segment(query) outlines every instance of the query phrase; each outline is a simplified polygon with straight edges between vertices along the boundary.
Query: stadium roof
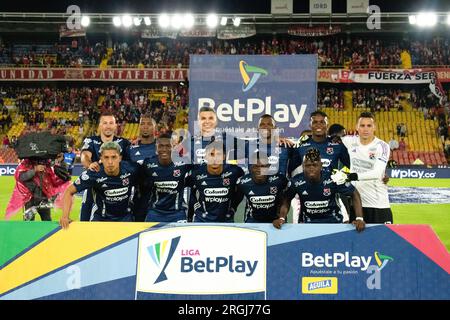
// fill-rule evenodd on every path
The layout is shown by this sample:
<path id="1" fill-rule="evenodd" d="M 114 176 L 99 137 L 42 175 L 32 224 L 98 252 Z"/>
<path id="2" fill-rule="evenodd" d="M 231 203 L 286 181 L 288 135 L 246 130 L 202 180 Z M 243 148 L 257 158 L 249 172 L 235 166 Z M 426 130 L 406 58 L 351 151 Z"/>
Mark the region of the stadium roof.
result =
<path id="1" fill-rule="evenodd" d="M 77 5 L 85 12 L 110 13 L 137 13 L 148 12 L 159 13 L 168 10 L 171 12 L 178 10 L 183 11 L 188 10 L 194 13 L 207 13 L 213 11 L 219 13 L 270 13 L 271 7 L 271 0 L 265 0 L 164 0 L 130 0 L 126 1 L 112 0 L 108 1 L 104 0 L 99 1 L 85 0 L 46 0 L 41 1 L 3 1 L 0 5 L 0 12 L 65 12 L 67 7 L 71 5 Z M 381 0 L 370 0 L 370 5 L 377 5 L 381 8 L 382 12 L 412 12 L 425 10 L 442 11 L 450 11 L 450 1 L 446 0 L 411 0 L 403 1 Z M 293 13 L 309 13 L 309 0 L 293 0 Z M 336 13 L 346 13 L 346 0 L 332 0 L 332 11 Z"/>

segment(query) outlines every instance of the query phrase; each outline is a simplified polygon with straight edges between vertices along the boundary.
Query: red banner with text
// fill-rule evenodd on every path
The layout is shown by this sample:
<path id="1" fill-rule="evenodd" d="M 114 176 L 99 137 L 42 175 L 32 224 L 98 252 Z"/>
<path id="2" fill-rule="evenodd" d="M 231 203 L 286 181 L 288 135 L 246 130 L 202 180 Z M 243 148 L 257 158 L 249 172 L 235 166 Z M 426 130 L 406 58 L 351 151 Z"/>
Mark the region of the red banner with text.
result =
<path id="1" fill-rule="evenodd" d="M 80 69 L 72 68 L 0 68 L 0 81 L 134 81 L 173 82 L 186 80 L 188 73 L 188 69 L 176 68 L 178 69 L 100 69 L 84 68 Z"/>

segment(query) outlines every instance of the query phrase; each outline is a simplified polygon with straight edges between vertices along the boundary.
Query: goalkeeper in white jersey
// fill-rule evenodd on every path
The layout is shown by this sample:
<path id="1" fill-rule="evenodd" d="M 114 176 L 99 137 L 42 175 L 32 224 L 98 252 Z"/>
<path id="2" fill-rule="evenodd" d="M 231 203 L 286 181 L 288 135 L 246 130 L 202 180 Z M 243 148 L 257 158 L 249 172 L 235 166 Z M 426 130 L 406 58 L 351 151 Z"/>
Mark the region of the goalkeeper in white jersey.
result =
<path id="1" fill-rule="evenodd" d="M 339 185 L 347 181 L 352 181 L 361 196 L 364 219 L 366 223 L 393 223 L 393 219 L 389 201 L 387 185 L 382 182 L 390 154 L 390 149 L 388 144 L 375 136 L 375 132 L 376 126 L 373 114 L 369 112 L 364 112 L 359 116 L 356 128 L 358 132 L 359 136 L 346 136 L 341 139 L 349 151 L 351 165 L 349 174 L 339 171 L 332 175 L 332 179 Z"/>

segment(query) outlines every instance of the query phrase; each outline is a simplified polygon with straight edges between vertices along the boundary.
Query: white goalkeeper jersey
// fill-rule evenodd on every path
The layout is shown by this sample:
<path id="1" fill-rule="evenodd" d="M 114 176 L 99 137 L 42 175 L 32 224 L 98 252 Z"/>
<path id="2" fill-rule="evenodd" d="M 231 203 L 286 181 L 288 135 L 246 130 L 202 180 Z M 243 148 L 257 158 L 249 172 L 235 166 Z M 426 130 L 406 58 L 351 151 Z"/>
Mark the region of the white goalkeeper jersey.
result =
<path id="1" fill-rule="evenodd" d="M 369 145 L 362 145 L 358 136 L 346 136 L 341 139 L 347 148 L 350 156 L 351 166 L 350 171 L 358 174 L 358 181 L 352 182 L 360 194 L 363 207 L 383 209 L 384 208 L 390 208 L 388 193 L 388 187 L 381 181 L 384 176 L 387 164 L 390 154 L 390 149 L 388 144 L 376 137 Z"/>

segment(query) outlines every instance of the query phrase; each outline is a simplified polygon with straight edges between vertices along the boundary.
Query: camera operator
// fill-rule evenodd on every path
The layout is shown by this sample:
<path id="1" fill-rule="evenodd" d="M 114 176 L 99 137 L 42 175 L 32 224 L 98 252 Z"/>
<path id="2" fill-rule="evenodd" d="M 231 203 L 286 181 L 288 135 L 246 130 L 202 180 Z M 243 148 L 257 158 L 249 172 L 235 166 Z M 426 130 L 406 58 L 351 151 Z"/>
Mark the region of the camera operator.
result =
<path id="1" fill-rule="evenodd" d="M 7 217 L 10 216 L 24 206 L 25 207 L 24 220 L 28 220 L 33 221 L 37 212 L 40 216 L 42 221 L 51 221 L 51 212 L 50 210 L 53 206 L 53 201 L 56 196 L 67 188 L 69 184 L 70 176 L 66 168 L 57 161 L 53 166 L 51 159 L 23 159 L 18 166 L 15 175 L 16 185 L 6 211 Z"/>

